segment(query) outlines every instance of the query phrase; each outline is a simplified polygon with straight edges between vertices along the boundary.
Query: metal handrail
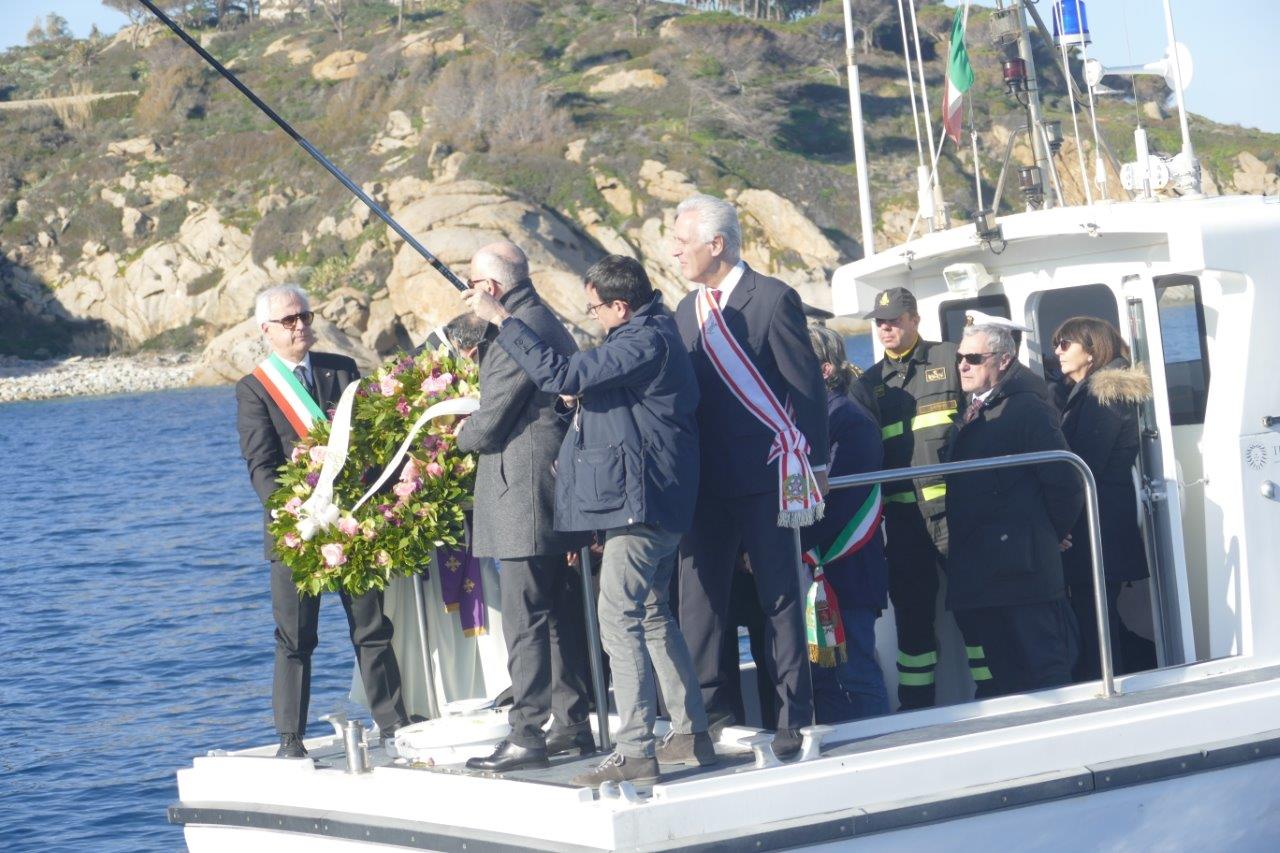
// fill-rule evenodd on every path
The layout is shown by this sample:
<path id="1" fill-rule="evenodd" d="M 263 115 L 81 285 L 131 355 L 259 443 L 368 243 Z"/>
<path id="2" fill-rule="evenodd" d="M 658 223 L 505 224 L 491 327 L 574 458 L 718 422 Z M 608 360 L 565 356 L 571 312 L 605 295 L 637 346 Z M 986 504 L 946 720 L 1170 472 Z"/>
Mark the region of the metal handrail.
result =
<path id="1" fill-rule="evenodd" d="M 1095 595 L 1095 612 L 1097 620 L 1103 690 L 1102 697 L 1108 698 L 1116 695 L 1112 662 L 1107 600 L 1105 593 L 1105 576 L 1098 519 L 1099 513 L 1096 480 L 1084 460 L 1072 452 L 1060 450 L 1047 450 L 969 460 L 846 475 L 830 478 L 828 487 L 832 490 L 908 479 L 1056 462 L 1068 463 L 1076 469 L 1085 483 L 1086 493 L 1086 510 L 1092 560 L 1092 577 Z"/>

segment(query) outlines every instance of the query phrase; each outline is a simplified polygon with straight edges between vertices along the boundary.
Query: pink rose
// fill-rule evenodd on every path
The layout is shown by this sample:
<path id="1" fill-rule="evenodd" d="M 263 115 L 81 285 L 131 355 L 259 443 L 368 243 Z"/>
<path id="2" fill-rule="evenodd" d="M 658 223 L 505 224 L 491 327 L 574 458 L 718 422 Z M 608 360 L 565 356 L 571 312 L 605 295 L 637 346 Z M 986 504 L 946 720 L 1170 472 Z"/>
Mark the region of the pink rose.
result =
<path id="1" fill-rule="evenodd" d="M 287 532 L 283 538 L 283 544 L 289 548 L 296 548 L 300 546 L 302 540 L 300 536 L 293 532 Z"/>
<path id="2" fill-rule="evenodd" d="M 415 459 L 410 457 L 407 463 L 401 473 L 399 479 L 404 482 L 410 482 L 415 480 L 419 480 L 421 476 Z"/>
<path id="3" fill-rule="evenodd" d="M 313 463 L 320 464 L 324 461 L 327 449 L 326 446 L 317 445 L 309 449 L 309 458 Z"/>
<path id="4" fill-rule="evenodd" d="M 410 409 L 409 402 L 404 397 L 400 397 L 396 405 L 397 412 L 403 417 L 408 417 L 410 413 Z"/>
<path id="5" fill-rule="evenodd" d="M 329 543 L 322 546 L 320 550 L 326 565 L 333 567 L 341 566 L 347 562 L 343 544 L 337 543 Z"/>
<path id="6" fill-rule="evenodd" d="M 384 518 L 391 522 L 395 517 L 393 505 L 383 504 L 378 506 L 378 511 L 382 514 Z"/>
<path id="7" fill-rule="evenodd" d="M 384 550 L 379 550 L 375 556 L 375 561 L 378 566 L 385 567 L 391 565 L 391 559 L 389 554 Z"/>
<path id="8" fill-rule="evenodd" d="M 301 460 L 307 453 L 307 449 L 299 445 L 294 447 L 290 456 L 290 462 L 295 464 Z"/>
<path id="9" fill-rule="evenodd" d="M 287 512 L 296 517 L 299 513 L 303 500 L 299 497 L 296 496 L 291 498 L 284 504 L 283 509 Z"/>
<path id="10" fill-rule="evenodd" d="M 385 376 L 380 380 L 379 387 L 383 396 L 397 396 L 403 389 L 402 383 L 393 376 Z"/>
<path id="11" fill-rule="evenodd" d="M 407 481 L 403 481 L 396 484 L 391 491 L 402 501 L 407 500 L 413 493 L 417 491 L 421 482 L 417 480 Z"/>
<path id="12" fill-rule="evenodd" d="M 452 379 L 450 374 L 443 375 L 430 377 L 424 380 L 422 387 L 423 392 L 430 396 L 434 396 L 439 394 L 446 390 L 449 386 L 449 381 L 445 378 Z"/>
<path id="13" fill-rule="evenodd" d="M 435 461 L 428 463 L 425 467 L 425 471 L 426 475 L 433 478 L 437 478 L 442 476 L 444 472 L 444 467 Z"/>
<path id="14" fill-rule="evenodd" d="M 371 520 L 366 520 L 360 527 L 361 534 L 366 541 L 371 541 L 376 538 L 377 534 L 376 528 Z"/>
<path id="15" fill-rule="evenodd" d="M 347 516 L 342 518 L 338 521 L 337 526 L 340 532 L 347 536 L 354 536 L 359 530 L 359 526 L 355 519 L 351 516 Z"/>

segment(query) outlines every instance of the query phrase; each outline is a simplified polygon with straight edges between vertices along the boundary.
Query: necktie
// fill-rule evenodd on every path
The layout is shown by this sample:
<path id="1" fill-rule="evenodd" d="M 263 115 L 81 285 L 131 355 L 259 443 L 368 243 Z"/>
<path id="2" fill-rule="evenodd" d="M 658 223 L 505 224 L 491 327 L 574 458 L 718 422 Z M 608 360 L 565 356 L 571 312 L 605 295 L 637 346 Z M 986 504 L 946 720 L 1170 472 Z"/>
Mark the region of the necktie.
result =
<path id="1" fill-rule="evenodd" d="M 983 404 L 983 400 L 975 396 L 971 401 L 966 409 L 963 418 L 963 423 L 968 424 L 974 420 L 981 409 Z"/>
<path id="2" fill-rule="evenodd" d="M 715 303 L 719 306 L 721 305 L 722 296 L 722 292 L 717 288 L 715 289 L 710 289 L 710 292 Z"/>
<path id="3" fill-rule="evenodd" d="M 308 372 L 304 366 L 300 364 L 293 369 L 293 373 L 312 398 L 318 402 L 316 391 L 314 386 L 310 380 Z"/>

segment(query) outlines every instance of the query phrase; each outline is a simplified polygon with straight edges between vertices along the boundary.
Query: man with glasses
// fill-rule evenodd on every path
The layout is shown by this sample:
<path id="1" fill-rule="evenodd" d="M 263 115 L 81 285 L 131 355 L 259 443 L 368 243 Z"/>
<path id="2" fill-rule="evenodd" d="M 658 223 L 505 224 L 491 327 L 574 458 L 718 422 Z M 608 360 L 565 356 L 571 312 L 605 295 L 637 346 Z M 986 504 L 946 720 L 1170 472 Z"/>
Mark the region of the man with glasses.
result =
<path id="1" fill-rule="evenodd" d="M 947 522 L 952 532 L 947 567 L 947 603 L 963 634 L 978 699 L 1069 684 L 1079 644 L 1076 623 L 1066 599 L 1060 549 L 1083 507 L 1083 489 L 1072 467 L 1059 463 L 947 475 Z M 942 455 L 948 462 L 1048 450 L 1068 450 L 1055 407 L 1046 399 L 1043 381 L 1016 361 L 1017 346 L 1006 325 L 978 324 L 966 327 L 956 358 L 960 382 L 968 398 L 961 420 L 951 428 Z"/>
<path id="2" fill-rule="evenodd" d="M 493 344 L 499 330 L 489 326 L 480 358 L 481 407 L 464 421 L 456 436 L 459 451 L 478 453 L 471 548 L 473 555 L 499 561 L 501 611 L 512 685 L 511 734 L 489 755 L 468 760 L 468 768 L 499 772 L 549 765 L 548 756 L 572 750 L 583 756 L 596 751 L 588 719 L 586 647 L 580 582 L 567 564 L 566 553 L 580 543 L 578 536 L 554 530 L 555 461 L 569 423 L 555 411 L 556 395 L 541 391 L 506 350 Z M 578 351 L 574 340 L 532 287 L 526 254 L 514 244 L 504 241 L 484 246 L 471 258 L 469 283 L 474 290 L 487 294 L 531 329 L 557 354 L 566 357 Z M 549 733 L 542 729 L 549 717 L 554 717 Z"/>
<path id="3" fill-rule="evenodd" d="M 940 447 L 960 408 L 961 392 L 956 369 L 954 343 L 925 341 L 918 333 L 920 318 L 915 297 L 909 290 L 899 287 L 880 292 L 865 318 L 873 321 L 885 356 L 862 375 L 860 382 L 872 393 L 878 405 L 885 469 L 936 464 Z M 906 710 L 933 706 L 935 699 L 935 674 L 939 651 L 935 621 L 940 578 L 948 548 L 948 528 L 945 517 L 946 486 L 940 476 L 883 483 L 886 555 L 889 566 L 889 596 L 893 606 L 898 644 L 897 666 L 899 707 Z"/>
<path id="4" fill-rule="evenodd" d="M 292 284 L 265 289 L 257 298 L 254 312 L 269 352 L 267 359 L 236 385 L 237 421 L 241 448 L 253 486 L 264 505 L 277 487 L 276 472 L 315 422 L 324 420 L 347 386 L 360 378 L 355 362 L 346 356 L 311 351 L 316 339 L 306 293 Z M 270 582 L 276 641 L 273 692 L 274 723 L 280 736 L 279 757 L 302 758 L 308 754 L 302 740 L 307 724 L 312 654 L 318 642 L 319 597 L 301 595 L 294 585 L 290 569 L 279 560 L 267 534 L 264 551 L 271 565 Z M 351 638 L 373 717 L 385 739 L 407 721 L 401 695 L 400 672 L 391 645 L 392 625 L 383 612 L 383 592 L 372 591 L 356 597 L 339 593 L 351 628 Z M 264 510 L 264 527 L 271 520 Z"/>

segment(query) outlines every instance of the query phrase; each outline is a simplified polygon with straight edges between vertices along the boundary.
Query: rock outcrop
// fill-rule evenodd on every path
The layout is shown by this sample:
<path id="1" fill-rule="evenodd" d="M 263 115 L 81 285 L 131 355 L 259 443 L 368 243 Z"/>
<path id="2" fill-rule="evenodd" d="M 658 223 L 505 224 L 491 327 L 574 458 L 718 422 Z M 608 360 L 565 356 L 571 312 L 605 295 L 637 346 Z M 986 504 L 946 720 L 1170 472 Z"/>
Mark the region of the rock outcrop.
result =
<path id="1" fill-rule="evenodd" d="M 312 66 L 311 73 L 315 79 L 323 81 L 338 81 L 350 79 L 359 75 L 359 65 L 367 59 L 367 54 L 356 50 L 339 50 L 330 54 Z"/>

